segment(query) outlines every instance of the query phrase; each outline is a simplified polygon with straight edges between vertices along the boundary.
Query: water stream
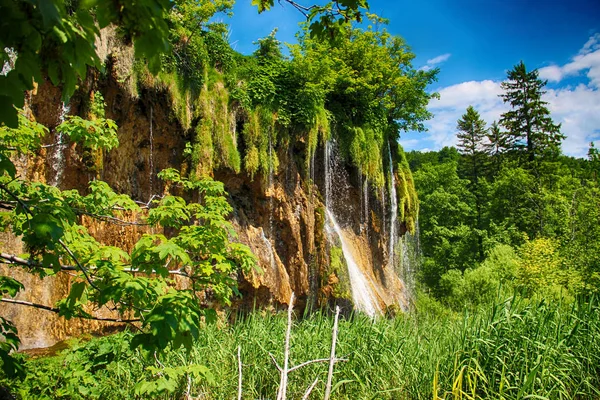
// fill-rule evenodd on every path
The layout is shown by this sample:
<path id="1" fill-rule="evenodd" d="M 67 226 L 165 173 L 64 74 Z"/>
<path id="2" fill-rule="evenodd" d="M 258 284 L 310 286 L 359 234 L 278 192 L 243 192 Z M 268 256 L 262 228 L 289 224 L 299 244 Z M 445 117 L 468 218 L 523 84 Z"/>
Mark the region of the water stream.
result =
<path id="1" fill-rule="evenodd" d="M 62 133 L 57 131 L 54 136 L 54 145 L 52 153 L 50 157 L 54 174 L 49 183 L 52 186 L 58 187 L 61 183 L 63 179 L 65 166 L 65 157 L 64 153 L 65 145 L 65 139 Z M 70 110 L 70 105 L 62 102 L 59 117 L 59 125 L 63 123 Z"/>
<path id="2" fill-rule="evenodd" d="M 379 311 L 375 297 L 371 289 L 367 279 L 352 256 L 352 252 L 349 245 L 345 239 L 343 232 L 330 209 L 326 207 L 327 221 L 326 227 L 328 234 L 335 234 L 338 238 L 341 244 L 349 275 L 354 306 L 357 310 L 361 311 L 370 316 L 375 316 Z"/>
<path id="3" fill-rule="evenodd" d="M 398 210 L 397 197 L 395 177 L 394 173 L 393 162 L 391 152 L 391 147 L 388 143 L 389 166 L 390 170 L 390 202 L 391 212 L 389 234 L 388 266 L 388 267 L 393 268 L 395 264 L 395 256 L 396 232 L 397 216 Z"/>
<path id="4" fill-rule="evenodd" d="M 263 242 L 264 242 L 268 252 L 270 265 L 272 271 L 275 271 L 275 258 L 274 251 L 272 245 L 270 241 L 265 235 L 263 230 L 261 233 L 261 238 Z"/>
<path id="5" fill-rule="evenodd" d="M 150 199 L 153 195 L 153 185 L 154 163 L 154 159 L 153 155 L 154 149 L 153 123 L 153 108 L 151 105 L 150 114 L 150 118 L 149 137 L 150 143 L 149 166 L 149 177 L 150 195 Z"/>
<path id="6" fill-rule="evenodd" d="M 332 209 L 331 199 L 333 183 L 332 163 L 333 159 L 332 144 L 327 142 L 325 146 L 325 191 L 326 221 L 325 228 L 329 237 L 336 236 L 342 248 L 342 252 L 348 269 L 353 302 L 356 309 L 370 316 L 374 316 L 380 312 L 379 307 L 369 281 L 354 258 L 351 245 L 345 237 L 342 229 L 339 225 Z"/>

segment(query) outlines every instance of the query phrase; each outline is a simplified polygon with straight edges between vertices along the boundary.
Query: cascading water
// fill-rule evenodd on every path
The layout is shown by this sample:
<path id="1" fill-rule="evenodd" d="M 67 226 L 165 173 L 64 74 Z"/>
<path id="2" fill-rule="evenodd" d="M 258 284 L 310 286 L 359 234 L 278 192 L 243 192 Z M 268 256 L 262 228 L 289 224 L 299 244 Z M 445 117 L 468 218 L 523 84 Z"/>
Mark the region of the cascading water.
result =
<path id="1" fill-rule="evenodd" d="M 270 259 L 271 267 L 274 268 L 275 266 L 275 262 L 273 246 L 272 241 L 274 241 L 273 218 L 274 208 L 273 204 L 274 188 L 273 166 L 272 143 L 272 139 L 269 134 L 269 166 L 268 187 L 267 191 L 270 191 L 269 202 L 269 239 L 270 237 L 269 245 Z"/>
<path id="2" fill-rule="evenodd" d="M 416 273 L 419 267 L 420 256 L 419 227 L 418 221 L 417 221 L 414 235 L 407 231 L 401 240 L 402 258 L 402 268 L 400 272 L 401 278 L 405 284 L 405 288 L 409 296 L 411 298 L 415 287 L 415 281 L 414 281 Z"/>
<path id="3" fill-rule="evenodd" d="M 390 194 L 391 212 L 389 234 L 388 267 L 393 268 L 395 264 L 395 253 L 396 235 L 397 213 L 398 211 L 397 196 L 395 178 L 394 172 L 393 163 L 391 152 L 391 147 L 388 143 L 389 166 L 390 170 Z"/>
<path id="4" fill-rule="evenodd" d="M 369 190 L 369 183 L 368 178 L 365 178 L 364 184 L 363 187 L 363 196 L 364 218 L 364 223 L 367 240 L 368 242 L 369 240 L 369 209 L 370 211 L 369 204 L 369 198 L 368 194 Z"/>
<path id="5" fill-rule="evenodd" d="M 261 238 L 263 242 L 264 242 L 268 252 L 270 265 L 272 270 L 275 270 L 275 257 L 273 248 L 271 242 L 265 235 L 263 230 L 261 233 Z"/>
<path id="6" fill-rule="evenodd" d="M 151 105 L 150 113 L 150 117 L 149 138 L 150 142 L 149 165 L 149 178 L 150 196 L 153 196 L 153 183 L 154 165 L 154 161 L 153 156 L 154 148 L 153 125 L 153 108 Z"/>
<path id="7" fill-rule="evenodd" d="M 327 231 L 330 235 L 334 233 L 339 239 L 342 247 L 342 251 L 346 262 L 350 279 L 354 307 L 370 316 L 374 316 L 378 313 L 379 309 L 373 293 L 366 278 L 360 269 L 353 257 L 350 248 L 338 223 L 330 210 L 326 208 L 328 222 L 326 226 Z"/>
<path id="8" fill-rule="evenodd" d="M 333 184 L 332 169 L 332 145 L 328 141 L 325 146 L 325 183 L 326 231 L 329 237 L 336 236 L 341 245 L 343 254 L 348 270 L 354 306 L 356 309 L 370 316 L 374 316 L 380 312 L 378 304 L 367 277 L 363 273 L 353 256 L 351 247 L 345 237 L 342 229 L 338 223 L 332 210 L 331 197 Z"/>
<path id="9" fill-rule="evenodd" d="M 52 164 L 52 168 L 54 173 L 53 178 L 49 181 L 50 185 L 56 187 L 61 184 L 63 178 L 65 166 L 65 160 L 64 151 L 65 147 L 64 138 L 62 132 L 56 131 L 54 137 L 54 144 L 53 151 L 50 157 Z M 63 123 L 70 110 L 70 105 L 62 102 L 59 117 L 59 125 Z"/>

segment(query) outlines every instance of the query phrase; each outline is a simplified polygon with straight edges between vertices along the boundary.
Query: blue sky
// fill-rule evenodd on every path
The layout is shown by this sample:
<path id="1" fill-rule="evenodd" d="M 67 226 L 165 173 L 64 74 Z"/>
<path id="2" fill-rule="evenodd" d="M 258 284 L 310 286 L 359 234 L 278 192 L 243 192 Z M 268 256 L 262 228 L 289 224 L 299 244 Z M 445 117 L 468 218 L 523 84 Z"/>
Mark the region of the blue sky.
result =
<path id="1" fill-rule="evenodd" d="M 585 156 L 590 140 L 600 141 L 600 0 L 459 0 L 395 1 L 369 0 L 371 11 L 390 20 L 387 29 L 392 33 L 403 37 L 416 55 L 414 65 L 419 68 L 440 67 L 439 80 L 429 88 L 440 93 L 442 99 L 432 101 L 429 108 L 436 116 L 427 123 L 429 132 L 402 134 L 401 142 L 406 149 L 436 149 L 456 143 L 455 122 L 465 111 L 469 104 L 477 108 L 489 124 L 506 109 L 497 95 L 501 92 L 499 84 L 506 76 L 506 71 L 522 59 L 529 68 L 539 68 L 541 77 L 549 80 L 545 99 L 549 104 L 554 120 L 561 123 L 567 138 L 563 144 L 564 153 L 575 156 Z M 276 5 L 271 11 L 259 15 L 249 0 L 237 0 L 233 18 L 225 20 L 231 25 L 230 41 L 238 51 L 248 54 L 255 50 L 254 42 L 278 27 L 278 39 L 285 42 L 294 42 L 299 22 L 303 21 L 303 16 L 290 6 Z"/>

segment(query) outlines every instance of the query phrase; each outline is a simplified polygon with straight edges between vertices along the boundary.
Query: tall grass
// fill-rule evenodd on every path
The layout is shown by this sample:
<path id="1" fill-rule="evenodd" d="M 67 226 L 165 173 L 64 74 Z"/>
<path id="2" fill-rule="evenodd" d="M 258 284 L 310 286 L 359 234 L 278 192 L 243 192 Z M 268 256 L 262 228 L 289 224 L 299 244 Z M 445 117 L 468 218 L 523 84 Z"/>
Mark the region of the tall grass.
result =
<path id="1" fill-rule="evenodd" d="M 429 398 L 461 399 L 490 398 L 517 399 L 529 398 L 577 399 L 600 398 L 600 307 L 595 299 L 568 304 L 524 301 L 514 297 L 494 304 L 474 313 L 433 315 L 423 311 L 393 319 L 371 320 L 358 314 L 340 321 L 336 354 L 348 361 L 336 363 L 332 399 L 414 399 Z M 191 353 L 172 352 L 160 360 L 164 367 L 193 363 L 208 366 L 215 380 L 197 379 L 192 384 L 191 394 L 208 399 L 232 399 L 237 397 L 237 348 L 240 344 L 243 367 L 243 399 L 275 399 L 280 375 L 270 359 L 269 352 L 282 364 L 286 317 L 257 312 L 246 316 L 237 316 L 237 321 L 224 327 L 208 326 Z M 70 385 L 73 394 L 63 398 L 135 398 L 134 387 L 139 381 L 157 379 L 144 367 L 160 365 L 152 358 L 144 358 L 140 352 L 128 350 L 126 345 L 129 334 L 125 333 L 109 338 L 97 339 L 52 358 L 30 360 L 27 365 L 32 374 L 26 381 L 3 381 L 13 388 L 25 388 L 23 394 L 40 399 L 40 386 L 48 393 L 63 391 Z M 294 322 L 290 352 L 292 366 L 308 360 L 329 357 L 333 319 L 319 312 Z M 288 399 L 299 399 L 317 376 L 321 379 L 309 398 L 323 398 L 328 365 L 316 363 L 292 372 L 289 377 Z M 180 398 L 187 385 L 183 379 L 178 392 L 162 398 Z M 79 387 L 73 372 L 87 369 L 91 374 L 81 374 Z M 93 389 L 94 396 L 78 393 L 80 387 Z M 94 382 L 83 383 L 86 376 Z M 86 360 L 94 359 L 87 367 Z"/>

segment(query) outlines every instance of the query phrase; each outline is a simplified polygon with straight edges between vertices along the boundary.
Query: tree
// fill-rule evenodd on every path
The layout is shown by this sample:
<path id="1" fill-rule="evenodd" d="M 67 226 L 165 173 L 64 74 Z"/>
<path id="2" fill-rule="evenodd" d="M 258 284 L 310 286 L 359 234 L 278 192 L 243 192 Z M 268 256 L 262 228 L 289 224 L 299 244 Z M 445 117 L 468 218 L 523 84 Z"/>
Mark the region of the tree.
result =
<path id="1" fill-rule="evenodd" d="M 492 159 L 493 167 L 492 174 L 494 175 L 498 174 L 501 168 L 504 154 L 511 148 L 510 139 L 508 132 L 502 131 L 497 121 L 493 121 L 486 134 L 487 140 L 484 144 L 485 151 Z"/>
<path id="2" fill-rule="evenodd" d="M 506 91 L 501 96 L 504 102 L 510 104 L 511 110 L 503 114 L 499 123 L 506 128 L 510 136 L 510 141 L 515 149 L 526 154 L 526 159 L 531 163 L 539 158 L 552 158 L 560 154 L 561 141 L 566 137 L 560 132 L 560 124 L 555 124 L 550 116 L 550 112 L 546 106 L 548 103 L 542 100 L 543 89 L 547 82 L 539 79 L 538 70 L 528 71 L 522 61 L 508 72 L 508 80 L 500 85 Z"/>
<path id="3" fill-rule="evenodd" d="M 477 186 L 479 180 L 482 174 L 482 170 L 485 158 L 484 145 L 484 140 L 487 131 L 485 122 L 480 116 L 478 112 L 471 106 L 469 106 L 466 113 L 457 122 L 457 134 L 458 142 L 457 146 L 467 165 L 468 175 L 471 180 L 473 185 Z"/>
<path id="4" fill-rule="evenodd" d="M 483 261 L 484 257 L 483 246 L 483 237 L 481 236 L 483 232 L 483 199 L 484 195 L 480 181 L 483 174 L 484 165 L 487 157 L 484 151 L 483 143 L 486 133 L 485 121 L 480 116 L 478 112 L 471 106 L 469 106 L 466 113 L 457 121 L 457 128 L 459 132 L 456 137 L 459 139 L 457 146 L 460 152 L 463 156 L 467 171 L 467 175 L 470 180 L 469 188 L 475 198 L 476 218 L 475 223 L 473 228 L 477 230 L 478 240 L 479 261 Z"/>
<path id="5" fill-rule="evenodd" d="M 0 0 L 0 13 L 3 17 L 0 23 L 0 64 L 5 74 L 0 75 L 0 123 L 14 128 L 18 127 L 18 116 L 14 107 L 23 108 L 25 91 L 33 89 L 34 82 L 41 82 L 43 76 L 48 76 L 54 85 L 63 85 L 63 100 L 67 100 L 74 92 L 79 79 L 85 78 L 88 66 L 102 70 L 102 62 L 97 55 L 95 44 L 101 29 L 111 24 L 116 24 L 125 39 L 135 44 L 136 57 L 146 59 L 150 71 L 155 74 L 160 70 L 162 57 L 171 51 L 169 21 L 173 22 L 171 11 L 189 16 L 178 21 L 181 26 L 188 28 L 193 25 L 204 24 L 216 12 L 228 11 L 233 3 L 228 0 L 219 1 L 205 0 L 194 2 L 187 0 L 144 0 L 129 2 L 121 2 L 94 0 L 78 1 L 56 0 Z M 311 34 L 321 37 L 334 37 L 336 31 L 342 31 L 351 21 L 362 21 L 362 10 L 368 10 L 368 3 L 364 0 L 340 0 L 321 6 L 316 5 L 305 7 L 289 0 L 285 0 L 304 13 L 309 21 Z M 261 13 L 273 6 L 274 0 L 252 0 Z"/>
<path id="6" fill-rule="evenodd" d="M 600 152 L 595 146 L 594 142 L 590 142 L 589 148 L 587 153 L 593 179 L 600 182 Z"/>
<path id="7" fill-rule="evenodd" d="M 474 208 L 474 197 L 468 189 L 469 181 L 458 176 L 457 169 L 457 161 L 447 161 L 436 165 L 427 163 L 414 173 L 415 186 L 419 194 L 420 206 L 419 222 L 421 230 L 421 243 L 424 257 L 420 272 L 422 280 L 436 292 L 440 289 L 439 284 L 441 276 L 449 270 L 454 269 L 462 271 L 476 263 L 478 245 L 472 222 L 476 214 Z"/>
<path id="8" fill-rule="evenodd" d="M 97 319 L 91 310 L 107 305 L 121 316 L 113 322 L 139 322 L 140 332 L 132 344 L 150 350 L 184 346 L 189 349 L 194 338 L 198 338 L 202 317 L 213 321 L 216 315 L 213 309 L 203 306 L 199 295 L 208 289 L 213 299 L 227 305 L 238 284 L 232 274 L 238 270 L 247 270 L 255 265 L 255 259 L 247 246 L 231 241 L 236 235 L 226 218 L 232 210 L 224 195 L 223 184 L 208 179 L 192 182 L 183 178 L 173 169 L 163 171 L 158 176 L 169 182 L 171 193 L 152 203 L 150 208 L 143 209 L 128 196 L 115 194 L 102 180 L 89 183 L 89 194 L 82 196 L 75 190 L 62 191 L 52 186 L 18 179 L 14 165 L 7 156 L 13 151 L 28 155 L 37 150 L 47 129 L 21 115 L 19 129 L 0 127 L 0 137 L 4 146 L 0 154 L 0 206 L 3 210 L 2 227 L 21 237 L 27 249 L 27 256 L 4 253 L 0 254 L 0 261 L 16 268 L 24 268 L 40 277 L 63 273 L 73 276 L 69 294 L 56 305 L 26 303 L 11 299 L 24 287 L 12 277 L 0 277 L 1 301 L 47 309 L 67 318 Z M 102 244 L 89 234 L 79 218 L 84 215 L 104 223 L 130 227 L 145 225 L 170 234 L 142 234 L 130 254 L 119 248 Z M 108 147 L 116 145 L 116 125 L 109 120 L 86 121 L 73 116 L 57 128 L 82 144 Z M 11 350 L 17 350 L 19 342 L 16 330 L 9 321 L 0 317 L 1 334 L 6 340 L 0 343 L 0 356 L 5 372 L 18 373 L 18 367 L 8 355 Z M 189 204 L 180 196 L 189 191 L 196 191 L 201 201 Z M 175 275 L 190 281 L 186 289 L 175 289 L 172 279 Z M 142 215 L 142 221 L 132 221 L 126 217 L 132 212 Z"/>

